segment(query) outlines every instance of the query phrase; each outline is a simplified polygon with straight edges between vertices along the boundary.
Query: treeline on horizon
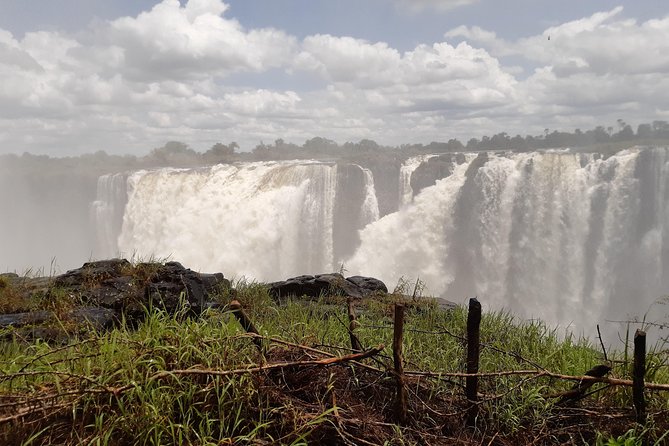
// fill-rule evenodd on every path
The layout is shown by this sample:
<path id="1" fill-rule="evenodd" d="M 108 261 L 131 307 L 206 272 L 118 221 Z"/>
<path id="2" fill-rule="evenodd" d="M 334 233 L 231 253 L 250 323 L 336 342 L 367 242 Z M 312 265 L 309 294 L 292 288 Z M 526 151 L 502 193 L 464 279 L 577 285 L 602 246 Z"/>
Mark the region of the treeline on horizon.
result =
<path id="1" fill-rule="evenodd" d="M 127 155 L 110 155 L 103 151 L 72 157 L 51 157 L 47 155 L 34 155 L 26 152 L 22 155 L 8 154 L 0 156 L 0 167 L 8 170 L 19 166 L 26 167 L 53 166 L 54 161 L 63 167 L 93 168 L 97 171 L 116 171 L 134 169 L 164 167 L 192 167 L 231 162 L 300 159 L 355 159 L 375 157 L 402 159 L 414 155 L 468 151 L 501 150 L 524 152 L 544 149 L 569 148 L 580 151 L 603 152 L 608 155 L 633 145 L 660 145 L 669 144 L 669 122 L 659 120 L 638 125 L 636 131 L 622 119 L 617 119 L 617 128 L 598 126 L 585 132 L 577 128 L 574 132 L 550 131 L 546 129 L 542 135 L 511 136 L 504 132 L 478 139 L 473 137 L 464 143 L 455 138 L 444 142 L 432 142 L 428 144 L 404 144 L 397 146 L 383 146 L 370 139 L 363 139 L 358 142 L 347 142 L 343 144 L 321 137 L 314 137 L 299 145 L 279 139 L 270 144 L 260 143 L 250 151 L 242 151 L 236 142 L 215 144 L 206 152 L 197 152 L 186 143 L 178 141 L 169 141 L 163 146 L 152 150 L 145 156 Z"/>

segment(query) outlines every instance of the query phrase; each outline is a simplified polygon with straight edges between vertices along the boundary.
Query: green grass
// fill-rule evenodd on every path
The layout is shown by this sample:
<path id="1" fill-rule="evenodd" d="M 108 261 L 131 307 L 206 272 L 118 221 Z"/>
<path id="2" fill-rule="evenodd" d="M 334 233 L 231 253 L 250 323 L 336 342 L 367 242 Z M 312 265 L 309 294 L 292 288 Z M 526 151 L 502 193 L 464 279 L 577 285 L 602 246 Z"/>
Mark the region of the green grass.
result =
<path id="1" fill-rule="evenodd" d="M 538 444 L 635 444 L 627 440 L 658 439 L 666 432 L 667 394 L 649 394 L 649 425 L 634 430 L 629 391 L 611 387 L 588 397 L 575 408 L 558 407 L 550 395 L 569 388 L 572 384 L 545 377 L 511 376 L 480 380 L 481 403 L 476 430 L 463 428 L 462 419 L 466 404 L 460 378 L 407 376 L 412 423 L 405 427 L 394 426 L 392 358 L 392 304 L 400 298 L 392 295 L 371 300 L 360 307 L 356 334 L 366 348 L 385 344 L 384 352 L 364 363 L 382 372 L 347 365 L 330 367 L 296 367 L 258 373 L 242 373 L 226 376 L 156 375 L 165 371 L 200 369 L 224 371 L 271 363 L 323 358 L 315 352 L 267 340 L 272 337 L 337 355 L 350 354 L 346 304 L 340 297 L 316 301 L 290 300 L 279 305 L 270 299 L 264 286 L 253 283 L 237 283 L 236 295 L 265 339 L 263 357 L 229 312 L 212 310 L 199 319 L 153 311 L 136 329 L 124 325 L 110 332 L 78 337 L 66 345 L 53 345 L 43 342 L 23 343 L 17 340 L 0 343 L 0 444 L 169 445 L 266 444 L 365 444 L 513 444 L 534 441 Z M 562 336 L 539 321 L 520 322 L 507 312 L 484 313 L 481 326 L 481 372 L 542 368 L 562 374 L 579 375 L 603 360 L 595 345 L 584 339 Z M 408 303 L 404 339 L 405 370 L 443 373 L 464 372 L 466 308 L 443 311 L 430 302 Z M 665 348 L 661 346 L 649 352 L 653 382 L 669 382 Z M 627 377 L 629 364 L 615 363 L 614 376 Z M 23 409 L 29 414 L 9 420 Z M 29 404 L 40 402 L 40 410 Z M 600 410 L 603 417 L 591 415 Z"/>

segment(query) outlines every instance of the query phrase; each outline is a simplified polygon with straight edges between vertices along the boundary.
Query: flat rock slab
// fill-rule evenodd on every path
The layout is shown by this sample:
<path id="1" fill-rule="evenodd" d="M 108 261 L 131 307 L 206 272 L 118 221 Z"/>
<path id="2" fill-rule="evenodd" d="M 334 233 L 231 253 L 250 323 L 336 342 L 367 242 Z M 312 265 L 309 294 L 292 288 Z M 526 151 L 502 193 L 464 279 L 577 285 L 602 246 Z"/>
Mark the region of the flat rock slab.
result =
<path id="1" fill-rule="evenodd" d="M 24 340 L 42 339 L 52 341 L 66 341 L 69 335 L 61 328 L 66 324 L 70 324 L 81 329 L 92 329 L 99 331 L 111 329 L 119 323 L 119 315 L 116 311 L 98 307 L 79 307 L 61 315 L 48 311 L 39 311 L 0 315 L 0 329 L 10 329 L 2 337 L 7 338 L 15 335 Z"/>
<path id="2" fill-rule="evenodd" d="M 37 311 L 33 312 L 26 312 L 0 315 L 0 328 L 19 327 L 36 324 L 40 324 L 50 319 L 52 315 L 47 311 Z"/>

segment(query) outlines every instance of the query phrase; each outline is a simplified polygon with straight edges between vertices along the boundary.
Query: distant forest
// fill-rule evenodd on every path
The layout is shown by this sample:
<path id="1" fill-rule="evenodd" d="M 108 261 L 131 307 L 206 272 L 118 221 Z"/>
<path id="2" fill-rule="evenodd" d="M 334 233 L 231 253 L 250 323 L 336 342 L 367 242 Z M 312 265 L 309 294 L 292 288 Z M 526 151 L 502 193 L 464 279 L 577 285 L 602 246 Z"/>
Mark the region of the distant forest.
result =
<path id="1" fill-rule="evenodd" d="M 36 168 L 57 165 L 64 167 L 92 168 L 96 171 L 118 171 L 169 166 L 174 167 L 191 167 L 243 161 L 281 160 L 294 159 L 341 159 L 353 161 L 357 159 L 375 157 L 400 160 L 412 155 L 467 151 L 504 150 L 521 152 L 557 148 L 569 148 L 581 152 L 600 152 L 608 155 L 635 145 L 669 145 L 669 122 L 659 120 L 638 125 L 636 131 L 622 119 L 618 119 L 615 127 L 598 126 L 586 131 L 577 129 L 572 133 L 546 129 L 542 135 L 511 136 L 504 132 L 478 139 L 473 137 L 464 143 L 455 138 L 444 142 L 432 142 L 428 144 L 404 144 L 397 146 L 383 146 L 372 140 L 368 139 L 340 144 L 322 137 L 314 137 L 299 145 L 279 139 L 270 144 L 260 143 L 250 151 L 241 151 L 237 142 L 217 143 L 204 153 L 196 151 L 186 143 L 178 141 L 169 141 L 164 146 L 152 149 L 146 156 L 124 155 L 110 155 L 102 151 L 76 157 L 52 158 L 46 155 L 34 155 L 27 153 L 20 155 L 11 154 L 0 156 L 0 170 L 30 166 Z"/>

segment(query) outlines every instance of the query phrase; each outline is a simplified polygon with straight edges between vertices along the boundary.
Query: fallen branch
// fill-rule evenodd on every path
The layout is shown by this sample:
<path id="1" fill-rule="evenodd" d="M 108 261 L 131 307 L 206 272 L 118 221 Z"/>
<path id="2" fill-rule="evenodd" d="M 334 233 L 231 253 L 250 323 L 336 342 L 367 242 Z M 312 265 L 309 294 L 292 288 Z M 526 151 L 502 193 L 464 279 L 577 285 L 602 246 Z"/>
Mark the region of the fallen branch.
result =
<path id="1" fill-rule="evenodd" d="M 315 353 L 325 356 L 334 358 L 338 356 L 331 353 L 318 349 L 304 345 L 290 342 L 279 338 L 269 337 L 263 337 L 273 343 L 276 343 L 296 348 Z M 385 371 L 373 366 L 355 361 L 350 361 L 355 365 L 369 370 L 380 373 L 385 373 Z M 351 349 L 331 346 L 324 346 L 331 348 L 338 348 L 344 350 L 351 351 Z M 242 336 L 263 336 L 257 335 L 251 333 L 247 333 Z"/>
<path id="2" fill-rule="evenodd" d="M 543 370 L 510 370 L 512 371 L 488 372 L 482 372 L 471 374 L 460 372 L 453 373 L 441 372 L 404 371 L 406 375 L 422 376 L 438 378 L 440 377 L 459 378 L 466 378 L 472 376 L 488 378 L 517 375 L 534 375 L 537 377 L 547 377 L 571 381 L 597 382 L 606 383 L 615 386 L 620 386 L 633 387 L 632 380 L 602 377 L 565 375 Z M 669 391 L 669 384 L 651 383 L 645 383 L 645 390 Z"/>
<path id="3" fill-rule="evenodd" d="M 409 371 L 405 370 L 404 374 L 408 376 L 412 376 L 434 378 L 466 378 L 472 376 L 484 378 L 491 378 L 507 376 L 512 376 L 535 375 L 536 378 L 547 377 L 564 380 L 575 381 L 587 381 L 607 383 L 614 386 L 622 386 L 631 387 L 633 383 L 629 380 L 613 378 L 599 378 L 591 376 L 566 375 L 556 373 L 540 368 L 540 370 L 516 370 L 493 372 L 479 372 L 474 374 L 470 374 L 463 372 L 445 372 Z M 286 341 L 278 338 L 266 337 L 269 341 L 310 351 L 335 358 L 336 356 L 325 351 L 302 345 Z M 645 383 L 645 390 L 665 391 L 669 391 L 669 384 L 651 383 Z M 384 373 L 381 369 L 361 363 L 357 363 L 353 360 L 355 364 L 368 369 L 372 371 Z M 244 336 L 261 336 L 248 333 Z"/>
<path id="4" fill-rule="evenodd" d="M 45 412 L 48 410 L 52 413 L 58 410 L 71 407 L 71 406 L 76 400 L 71 401 L 67 401 L 59 404 L 55 404 L 46 406 L 29 406 L 19 410 L 16 414 L 0 417 L 0 424 L 1 424 L 17 420 L 33 414 L 37 412 Z"/>
<path id="5" fill-rule="evenodd" d="M 150 376 L 147 381 L 154 381 L 177 376 L 194 375 L 219 376 L 227 376 L 262 372 L 270 370 L 297 367 L 320 366 L 325 367 L 351 361 L 355 362 L 375 355 L 384 349 L 384 344 L 363 352 L 336 357 L 332 357 L 316 360 L 285 362 L 247 368 L 228 370 L 194 369 L 160 371 Z M 35 402 L 50 399 L 55 399 L 65 396 L 75 396 L 80 397 L 86 394 L 111 394 L 117 396 L 131 389 L 138 387 L 138 382 L 120 387 L 91 388 L 71 391 L 59 394 L 48 395 L 42 398 L 31 399 L 28 406 L 20 409 L 14 414 L 0 418 L 0 424 L 6 422 L 20 419 L 39 411 L 51 410 L 55 408 L 61 408 L 72 403 L 72 401 L 54 405 L 34 405 Z M 90 378 L 61 372 L 47 371 L 43 372 L 23 372 L 12 375 L 6 375 L 2 378 L 10 378 L 20 376 L 31 376 L 43 374 L 53 374 L 81 378 L 94 383 Z M 19 406 L 27 402 L 18 401 L 4 406 Z"/>
<path id="6" fill-rule="evenodd" d="M 329 366 L 345 362 L 356 361 L 371 357 L 377 354 L 386 347 L 382 344 L 375 348 L 370 349 L 364 352 L 351 354 L 338 357 L 333 357 L 316 360 L 311 360 L 287 362 L 278 363 L 255 367 L 229 370 L 195 369 L 169 370 L 159 372 L 149 377 L 147 381 L 159 380 L 177 376 L 197 375 L 212 376 L 227 376 L 262 372 L 270 370 L 298 367 L 319 366 Z M 114 389 L 113 393 L 117 395 L 137 386 L 135 383 Z"/>

